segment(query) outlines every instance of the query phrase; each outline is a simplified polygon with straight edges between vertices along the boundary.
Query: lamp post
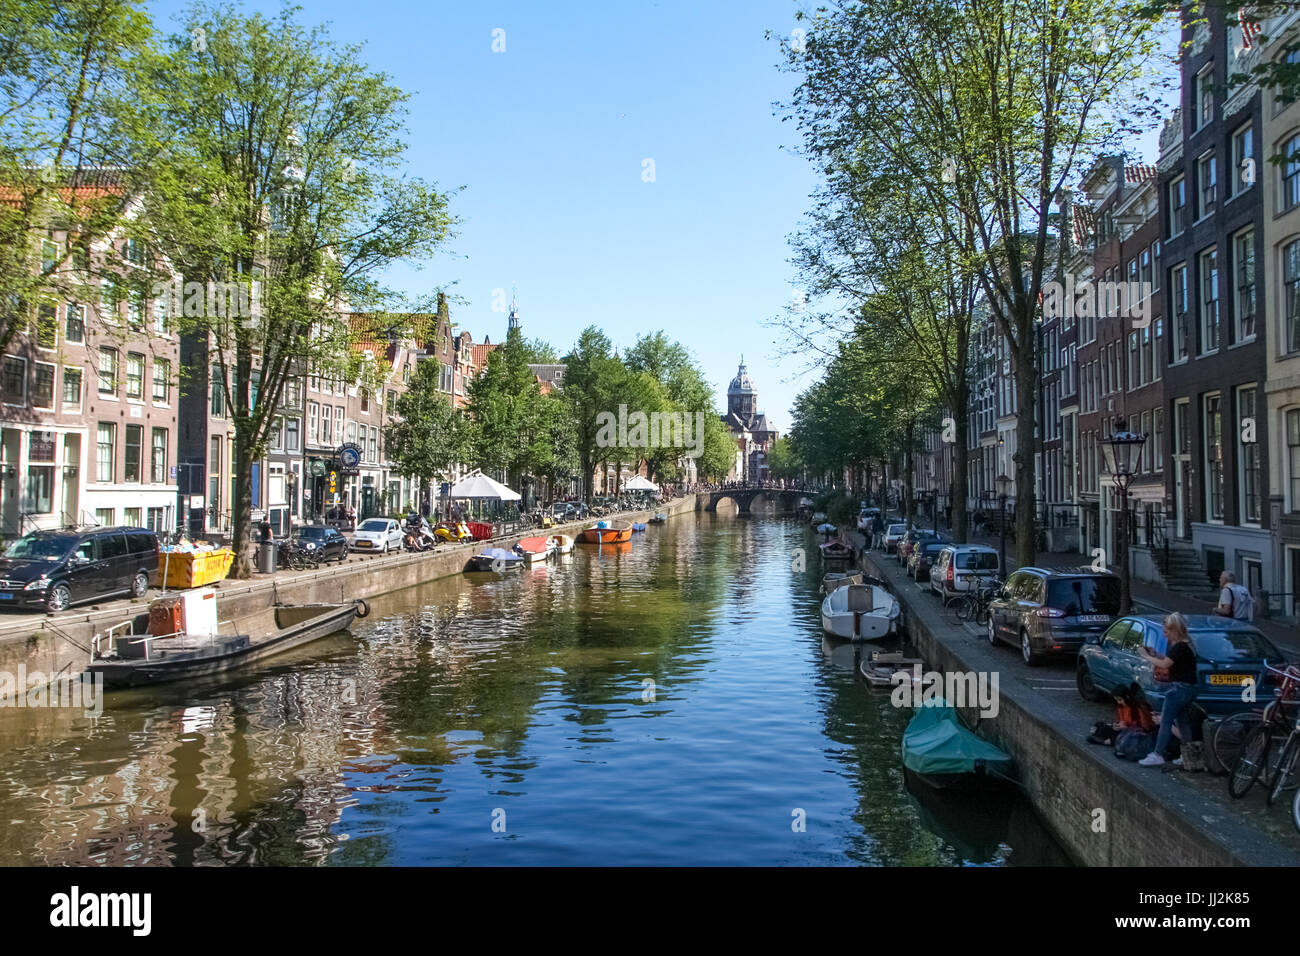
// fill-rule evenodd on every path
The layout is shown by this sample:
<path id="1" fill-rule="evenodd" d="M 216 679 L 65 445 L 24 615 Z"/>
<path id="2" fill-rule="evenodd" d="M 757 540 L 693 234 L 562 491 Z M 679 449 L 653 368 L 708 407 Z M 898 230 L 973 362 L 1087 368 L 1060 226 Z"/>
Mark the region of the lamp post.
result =
<path id="1" fill-rule="evenodd" d="M 1110 437 L 1101 442 L 1105 470 L 1111 474 L 1113 482 L 1120 495 L 1120 515 L 1117 559 L 1120 567 L 1120 614 L 1126 614 L 1131 611 L 1131 576 L 1128 558 L 1128 488 L 1133 476 L 1133 467 L 1148 436 L 1128 431 L 1125 419 L 1118 417 L 1115 421 L 1116 430 Z"/>
<path id="2" fill-rule="evenodd" d="M 1005 504 L 1008 496 L 1007 491 L 1012 480 L 1004 474 L 1000 474 L 995 480 L 999 494 L 1000 557 L 1000 572 L 1005 580 L 1007 574 L 1006 565 L 1006 521 Z"/>

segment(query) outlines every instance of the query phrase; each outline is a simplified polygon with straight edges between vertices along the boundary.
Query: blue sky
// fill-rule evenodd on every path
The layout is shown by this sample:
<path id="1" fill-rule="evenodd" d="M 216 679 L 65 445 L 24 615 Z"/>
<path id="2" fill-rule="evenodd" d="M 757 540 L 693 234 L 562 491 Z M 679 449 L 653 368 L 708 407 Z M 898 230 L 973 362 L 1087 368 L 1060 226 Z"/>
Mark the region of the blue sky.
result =
<path id="1" fill-rule="evenodd" d="M 547 339 L 563 353 L 586 325 L 600 325 L 617 344 L 630 345 L 638 335 L 661 329 L 694 351 L 721 401 L 742 352 L 760 392 L 760 406 L 779 429 L 787 429 L 792 398 L 809 383 L 803 358 L 778 356 L 779 332 L 769 325 L 793 295 L 787 238 L 805 210 L 814 175 L 807 162 L 792 153 L 794 129 L 773 115 L 773 102 L 787 97 L 795 78 L 777 70 L 779 48 L 763 32 L 786 35 L 796 26 L 794 0 L 661 0 L 657 2 L 451 2 L 306 0 L 304 22 L 329 22 L 335 39 L 365 42 L 365 58 L 410 93 L 410 171 L 444 187 L 465 186 L 452 207 L 463 222 L 450 254 L 437 257 L 418 272 L 402 268 L 391 273 L 394 285 L 417 295 L 442 283 L 467 300 L 452 317 L 478 341 L 503 338 L 507 316 L 493 310 L 493 290 L 516 288 L 525 335 Z M 160 0 L 150 6 L 160 27 L 169 31 L 178 2 Z M 244 8 L 274 13 L 279 3 L 250 0 Z M 505 30 L 505 53 L 492 52 L 493 30 Z M 654 160 L 655 182 L 642 181 L 645 159 Z"/>

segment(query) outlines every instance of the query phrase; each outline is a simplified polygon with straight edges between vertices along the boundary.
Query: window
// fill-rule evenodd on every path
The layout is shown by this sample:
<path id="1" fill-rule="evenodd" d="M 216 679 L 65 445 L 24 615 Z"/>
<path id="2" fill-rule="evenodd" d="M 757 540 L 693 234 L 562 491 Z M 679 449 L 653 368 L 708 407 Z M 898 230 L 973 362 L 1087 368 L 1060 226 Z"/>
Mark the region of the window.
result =
<path id="1" fill-rule="evenodd" d="M 116 382 L 117 368 L 117 350 L 101 346 L 99 350 L 98 367 L 98 393 L 103 396 L 111 396 L 115 394 L 117 386 Z"/>
<path id="2" fill-rule="evenodd" d="M 65 410 L 75 410 L 80 409 L 82 401 L 82 389 L 83 373 L 81 368 L 63 367 L 63 378 L 62 403 Z"/>
<path id="3" fill-rule="evenodd" d="M 127 238 L 123 244 L 122 255 L 125 260 L 136 265 L 144 265 L 145 261 L 145 252 L 143 243 L 139 239 Z"/>
<path id="4" fill-rule="evenodd" d="M 300 438 L 301 420 L 298 418 L 289 418 L 284 421 L 284 451 L 291 453 L 295 453 L 301 450 Z"/>
<path id="5" fill-rule="evenodd" d="M 1222 521 L 1224 516 L 1224 504 L 1221 399 L 1218 394 L 1204 396 L 1205 469 L 1207 517 L 1211 520 Z"/>
<path id="6" fill-rule="evenodd" d="M 1169 211 L 1169 236 L 1173 237 L 1182 233 L 1186 223 L 1186 206 L 1187 202 L 1185 177 L 1181 175 L 1170 181 L 1168 188 L 1169 194 L 1168 201 Z M 1300 172 L 1300 163 L 1296 168 Z M 1300 188 L 1300 179 L 1296 184 Z"/>
<path id="7" fill-rule="evenodd" d="M 368 389 L 362 388 L 360 391 L 360 406 L 361 412 L 367 414 L 369 413 L 370 400 L 370 394 Z"/>
<path id="8" fill-rule="evenodd" d="M 1129 332 L 1128 341 L 1128 389 L 1133 390 L 1141 386 L 1141 363 L 1139 357 L 1139 335 L 1137 331 Z"/>
<path id="9" fill-rule="evenodd" d="M 1156 471 L 1162 470 L 1164 466 L 1164 408 L 1156 408 L 1153 412 L 1153 431 L 1152 435 L 1153 451 L 1153 464 Z"/>
<path id="10" fill-rule="evenodd" d="M 153 320 L 153 329 L 155 333 L 161 336 L 166 336 L 168 332 L 167 299 L 166 296 L 159 296 L 153 300 L 152 304 Z"/>
<path id="11" fill-rule="evenodd" d="M 125 430 L 125 458 L 124 481 L 129 482 L 140 482 L 140 475 L 143 432 L 143 427 L 136 425 L 126 425 Z"/>
<path id="12" fill-rule="evenodd" d="M 1249 189 L 1257 175 L 1257 171 L 1251 168 L 1254 161 L 1253 128 L 1248 124 L 1233 134 L 1231 147 L 1232 171 L 1230 193 L 1235 196 Z"/>
<path id="13" fill-rule="evenodd" d="M 1199 158 L 1197 164 L 1198 203 L 1197 218 L 1202 218 L 1210 214 L 1213 210 L 1215 203 L 1217 188 L 1217 173 L 1215 155 L 1211 152 Z"/>
<path id="14" fill-rule="evenodd" d="M 211 370 L 210 389 L 210 417 L 221 418 L 225 417 L 225 406 L 224 379 L 221 367 L 214 364 Z"/>
<path id="15" fill-rule="evenodd" d="M 1163 319 L 1155 319 L 1151 325 L 1154 330 L 1153 343 L 1151 354 L 1151 381 L 1158 381 L 1162 375 L 1162 366 L 1164 355 L 1164 330 Z"/>
<path id="16" fill-rule="evenodd" d="M 356 443 L 357 439 L 357 423 L 353 421 L 348 421 L 346 425 L 346 442 L 351 443 Z M 364 444 L 364 426 L 362 432 L 362 444 Z"/>
<path id="17" fill-rule="evenodd" d="M 1300 204 L 1300 133 L 1285 142 L 1280 152 L 1284 159 L 1280 167 L 1282 179 L 1281 199 L 1282 205 L 1281 211 L 1287 211 Z"/>
<path id="18" fill-rule="evenodd" d="M 138 291 L 133 291 L 129 297 L 127 307 L 127 320 L 130 328 L 139 330 L 144 328 L 146 313 L 144 294 Z"/>
<path id="19" fill-rule="evenodd" d="M 42 240 L 41 247 L 41 253 L 42 261 L 41 268 L 42 272 L 47 274 L 53 272 L 57 267 L 59 260 L 59 250 L 57 244 L 48 240 Z"/>
<path id="20" fill-rule="evenodd" d="M 1238 426 L 1239 455 L 1241 463 L 1241 512 L 1243 521 L 1255 523 L 1260 522 L 1261 504 L 1261 478 L 1260 447 L 1257 440 L 1248 443 L 1243 440 L 1246 433 L 1246 422 L 1258 425 L 1256 401 L 1257 391 L 1254 386 L 1246 386 L 1238 389 Z"/>
<path id="21" fill-rule="evenodd" d="M 1288 510 L 1293 513 L 1300 512 L 1300 409 L 1291 409 L 1286 412 L 1286 437 L 1288 453 L 1288 475 L 1289 493 Z"/>
<path id="22" fill-rule="evenodd" d="M 323 405 L 322 410 L 320 433 L 320 444 L 329 445 L 333 442 L 333 435 L 331 411 L 331 407 L 327 405 Z"/>
<path id="23" fill-rule="evenodd" d="M 47 409 L 53 407 L 54 403 L 55 379 L 55 365 L 38 362 L 34 366 L 35 372 L 34 381 L 33 404 L 35 408 Z"/>
<path id="24" fill-rule="evenodd" d="M 143 523 L 143 509 L 139 507 L 130 507 L 124 509 L 124 524 L 133 527 L 140 527 Z"/>
<path id="25" fill-rule="evenodd" d="M 1151 473 L 1152 467 L 1153 441 L 1149 440 L 1142 444 L 1140 455 L 1140 471 L 1144 473 Z M 1151 420 L 1151 411 L 1142 411 L 1140 418 L 1141 434 L 1148 436 L 1152 435 Z"/>
<path id="26" fill-rule="evenodd" d="M 318 445 L 318 413 L 319 407 L 317 403 L 308 401 L 307 406 L 307 440 L 310 445 Z"/>
<path id="27" fill-rule="evenodd" d="M 1234 240 L 1234 272 L 1236 341 L 1240 342 L 1255 338 L 1256 298 L 1254 235 L 1253 229 L 1247 229 L 1238 234 Z"/>
<path id="28" fill-rule="evenodd" d="M 144 370 L 145 360 L 144 356 L 138 353 L 128 353 L 127 362 L 127 397 L 134 399 L 142 399 L 144 392 Z"/>
<path id="29" fill-rule="evenodd" d="M 1213 97 L 1213 65 L 1208 65 L 1196 76 L 1193 91 L 1193 114 L 1197 120 L 1195 129 L 1200 130 L 1213 119 L 1214 108 Z"/>
<path id="30" fill-rule="evenodd" d="M 95 511 L 95 519 L 97 524 L 104 527 L 115 525 L 114 515 L 116 510 L 112 508 L 97 508 Z"/>
<path id="31" fill-rule="evenodd" d="M 15 356 L 4 356 L 0 387 L 3 392 L 3 399 L 6 404 L 19 405 L 26 405 L 26 360 Z"/>
<path id="32" fill-rule="evenodd" d="M 1153 261 L 1152 246 L 1142 251 L 1140 259 L 1140 280 L 1142 284 L 1139 294 L 1141 299 L 1147 298 L 1152 290 L 1153 274 Z"/>
<path id="33" fill-rule="evenodd" d="M 160 484 L 166 483 L 168 476 L 168 430 L 164 428 L 152 427 L 151 442 L 151 481 Z"/>
<path id="34" fill-rule="evenodd" d="M 335 439 L 341 441 L 344 430 L 343 422 L 345 410 L 343 406 L 335 406 L 334 425 Z"/>
<path id="35" fill-rule="evenodd" d="M 1219 346 L 1219 290 L 1217 250 L 1211 249 L 1199 255 L 1201 294 L 1200 354 L 1204 354 L 1217 350 Z"/>
<path id="36" fill-rule="evenodd" d="M 1173 331 L 1173 361 L 1177 362 L 1186 359 L 1189 353 L 1188 282 L 1186 265 L 1180 265 L 1171 270 L 1170 278 L 1171 312 L 1171 327 Z M 1297 266 L 1300 267 L 1300 241 L 1297 241 Z"/>
<path id="37" fill-rule="evenodd" d="M 1286 324 L 1286 348 L 1289 353 L 1300 351 L 1300 240 L 1296 240 L 1284 247 L 1282 254 L 1283 262 L 1284 304 L 1284 320 Z"/>
<path id="38" fill-rule="evenodd" d="M 97 476 L 96 481 L 110 483 L 114 481 L 115 469 L 115 424 L 100 422 L 97 428 L 96 462 Z"/>
<path id="39" fill-rule="evenodd" d="M 48 514 L 53 511 L 54 466 L 47 465 L 39 466 L 29 466 L 26 476 L 26 490 L 25 511 L 34 514 Z"/>
<path id="40" fill-rule="evenodd" d="M 84 343 L 85 335 L 85 306 L 70 303 L 66 306 L 65 331 L 65 341 L 72 343 Z"/>
<path id="41" fill-rule="evenodd" d="M 41 302 L 37 308 L 33 332 L 35 341 L 38 347 L 45 349 L 54 349 L 57 345 L 58 321 L 58 309 L 56 304 L 52 302 Z"/>
<path id="42" fill-rule="evenodd" d="M 168 360 L 162 359 L 155 359 L 153 371 L 153 384 L 152 397 L 155 404 L 167 404 L 169 400 L 170 376 L 170 364 Z"/>
<path id="43" fill-rule="evenodd" d="M 371 462 L 379 462 L 379 435 L 378 428 L 373 426 L 369 428 L 369 455 Z"/>

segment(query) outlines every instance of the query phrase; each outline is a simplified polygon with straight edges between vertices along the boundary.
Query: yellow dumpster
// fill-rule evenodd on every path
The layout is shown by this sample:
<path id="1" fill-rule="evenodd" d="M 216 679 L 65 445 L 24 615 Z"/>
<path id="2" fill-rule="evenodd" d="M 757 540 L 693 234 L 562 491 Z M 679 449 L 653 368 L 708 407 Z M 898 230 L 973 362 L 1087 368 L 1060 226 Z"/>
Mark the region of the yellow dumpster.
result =
<path id="1" fill-rule="evenodd" d="M 211 551 L 181 552 L 176 551 L 159 554 L 158 574 L 168 588 L 182 589 L 203 586 L 225 579 L 233 562 L 234 554 L 228 547 Z"/>

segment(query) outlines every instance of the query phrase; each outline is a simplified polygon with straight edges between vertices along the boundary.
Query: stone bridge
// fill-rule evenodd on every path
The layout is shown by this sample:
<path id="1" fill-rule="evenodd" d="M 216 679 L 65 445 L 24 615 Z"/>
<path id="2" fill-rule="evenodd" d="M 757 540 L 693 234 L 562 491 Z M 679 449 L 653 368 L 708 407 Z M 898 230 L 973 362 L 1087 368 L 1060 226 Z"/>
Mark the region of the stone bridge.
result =
<path id="1" fill-rule="evenodd" d="M 697 497 L 697 510 L 716 511 L 720 501 L 729 499 L 735 503 L 740 514 L 749 514 L 754 500 L 761 499 L 779 502 L 782 510 L 795 511 L 801 498 L 812 496 L 813 492 L 801 489 L 767 487 L 759 485 L 745 485 L 704 492 L 698 492 Z"/>

